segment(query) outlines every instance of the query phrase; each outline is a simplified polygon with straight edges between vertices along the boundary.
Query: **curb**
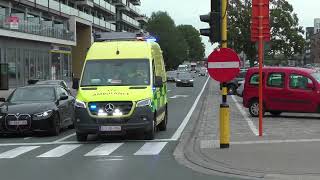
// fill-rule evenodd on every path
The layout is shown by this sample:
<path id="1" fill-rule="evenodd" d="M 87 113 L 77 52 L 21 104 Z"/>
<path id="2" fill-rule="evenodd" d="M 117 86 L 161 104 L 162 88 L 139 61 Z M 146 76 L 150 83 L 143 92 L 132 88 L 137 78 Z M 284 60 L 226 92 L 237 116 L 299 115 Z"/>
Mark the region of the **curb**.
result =
<path id="1" fill-rule="evenodd" d="M 205 104 L 206 106 L 209 98 L 205 98 L 211 91 L 210 87 L 206 89 L 201 98 L 200 102 L 197 106 L 197 108 L 193 114 L 187 127 L 180 137 L 178 144 L 174 152 L 174 156 L 177 162 L 184 166 L 185 166 L 195 171 L 206 174 L 211 175 L 234 177 L 246 179 L 261 179 L 265 177 L 264 173 L 262 172 L 244 171 L 246 170 L 233 169 L 229 167 L 221 162 L 214 162 L 214 160 L 208 158 L 201 152 L 199 143 L 196 132 L 199 132 L 201 120 L 205 112 Z M 212 82 L 210 80 L 207 86 L 209 86 Z"/>

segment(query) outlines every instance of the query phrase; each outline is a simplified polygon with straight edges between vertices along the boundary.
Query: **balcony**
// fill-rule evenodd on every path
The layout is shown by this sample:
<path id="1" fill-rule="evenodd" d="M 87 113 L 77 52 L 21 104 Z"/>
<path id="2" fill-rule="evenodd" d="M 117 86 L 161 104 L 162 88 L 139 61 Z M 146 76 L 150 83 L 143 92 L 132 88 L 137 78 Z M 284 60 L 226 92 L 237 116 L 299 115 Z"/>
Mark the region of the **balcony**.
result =
<path id="1" fill-rule="evenodd" d="M 115 6 L 112 5 L 104 0 L 95 0 L 93 1 L 95 6 L 99 7 L 100 9 L 107 10 L 108 13 L 109 11 L 109 13 L 114 15 L 116 13 L 116 9 Z"/>
<path id="2" fill-rule="evenodd" d="M 130 0 L 130 2 L 134 5 L 140 6 L 141 5 L 141 1 L 139 0 Z"/>
<path id="3" fill-rule="evenodd" d="M 136 17 L 135 20 L 141 23 L 147 23 L 148 22 L 148 18 L 145 16 L 138 16 L 140 17 Z"/>
<path id="4" fill-rule="evenodd" d="M 113 4 L 117 5 L 115 6 L 125 7 L 126 5 L 126 0 L 113 0 Z"/>
<path id="5" fill-rule="evenodd" d="M 93 1 L 91 0 L 77 0 L 76 3 L 78 6 L 86 6 L 93 7 Z"/>
<path id="6" fill-rule="evenodd" d="M 123 13 L 121 17 L 123 18 L 121 20 L 126 23 L 138 29 L 139 29 L 140 23 L 139 22 L 124 14 Z"/>
<path id="7" fill-rule="evenodd" d="M 65 40 L 72 41 L 74 41 L 74 32 L 71 32 L 66 29 L 61 28 L 57 27 L 48 26 L 43 24 L 34 23 L 27 21 L 19 21 L 18 25 L 17 27 L 13 27 L 6 21 L 8 17 L 0 15 L 0 29 L 1 29 L 20 32 L 25 33 L 42 36 L 48 37 Z"/>
<path id="8" fill-rule="evenodd" d="M 129 7 L 131 12 L 139 16 L 140 14 L 140 9 L 136 7 L 136 6 L 131 3 L 129 3 Z"/>

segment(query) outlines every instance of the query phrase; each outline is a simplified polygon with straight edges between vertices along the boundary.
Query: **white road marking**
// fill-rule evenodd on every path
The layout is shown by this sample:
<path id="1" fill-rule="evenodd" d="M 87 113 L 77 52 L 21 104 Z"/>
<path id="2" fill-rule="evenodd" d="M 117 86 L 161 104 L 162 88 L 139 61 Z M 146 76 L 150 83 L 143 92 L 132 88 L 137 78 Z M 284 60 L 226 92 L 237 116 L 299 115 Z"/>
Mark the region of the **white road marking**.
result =
<path id="1" fill-rule="evenodd" d="M 289 139 L 287 140 L 266 140 L 248 141 L 242 141 L 230 142 L 231 145 L 246 145 L 263 144 L 273 144 L 290 143 L 299 143 L 320 142 L 320 139 Z M 200 148 L 219 148 L 219 140 L 201 140 L 200 143 Z"/>
<path id="2" fill-rule="evenodd" d="M 171 92 L 173 90 L 167 90 L 167 92 Z"/>
<path id="3" fill-rule="evenodd" d="M 201 91 L 195 101 L 193 105 L 189 111 L 187 115 L 184 119 L 182 123 L 181 123 L 179 127 L 176 131 L 171 138 L 171 139 L 176 140 L 178 140 L 186 126 L 190 119 L 192 114 L 194 111 L 200 99 L 201 95 L 202 95 L 207 84 L 209 80 L 209 79 L 208 77 Z"/>
<path id="4" fill-rule="evenodd" d="M 39 146 L 21 146 L 23 147 L 18 147 L 14 149 L 4 152 L 0 154 L 0 159 L 7 159 L 14 158 L 20 155 L 35 149 L 41 147 Z"/>
<path id="5" fill-rule="evenodd" d="M 70 144 L 98 144 L 102 142 L 96 141 L 81 142 L 75 141 L 63 141 L 61 142 L 49 142 L 31 143 L 4 143 L 0 144 L 0 147 L 11 146 L 30 146 L 47 145 L 53 145 Z M 172 139 L 155 139 L 153 140 L 125 140 L 122 142 L 173 142 L 178 140 Z"/>
<path id="6" fill-rule="evenodd" d="M 258 130 L 251 119 L 248 116 L 248 115 L 236 99 L 233 95 L 231 96 L 234 102 L 235 102 L 238 109 L 246 121 L 247 121 L 248 125 L 253 133 L 253 134 L 257 136 L 259 135 Z"/>
<path id="7" fill-rule="evenodd" d="M 233 61 L 234 62 L 209 62 L 208 65 L 208 69 L 220 69 L 224 68 L 222 69 L 229 68 L 239 68 L 240 64 L 241 63 L 237 62 Z"/>
<path id="8" fill-rule="evenodd" d="M 68 153 L 81 146 L 82 145 L 62 145 L 60 146 L 55 148 L 45 153 L 38 156 L 36 157 L 60 157 Z"/>
<path id="9" fill-rule="evenodd" d="M 168 98 L 172 99 L 181 98 L 186 98 L 190 96 L 187 95 L 176 95 Z"/>
<path id="10" fill-rule="evenodd" d="M 87 156 L 107 156 L 109 155 L 114 151 L 120 147 L 123 143 L 105 143 L 107 144 L 103 144 L 97 147 L 91 151 L 84 155 Z"/>
<path id="11" fill-rule="evenodd" d="M 24 140 L 27 140 L 33 138 L 31 137 L 25 137 Z"/>
<path id="12" fill-rule="evenodd" d="M 60 142 L 65 140 L 76 135 L 76 133 L 73 133 L 64 137 L 54 141 L 55 142 Z"/>
<path id="13" fill-rule="evenodd" d="M 152 142 L 150 143 L 146 143 L 135 153 L 133 154 L 136 155 L 158 155 L 160 153 L 167 143 L 168 142 Z"/>

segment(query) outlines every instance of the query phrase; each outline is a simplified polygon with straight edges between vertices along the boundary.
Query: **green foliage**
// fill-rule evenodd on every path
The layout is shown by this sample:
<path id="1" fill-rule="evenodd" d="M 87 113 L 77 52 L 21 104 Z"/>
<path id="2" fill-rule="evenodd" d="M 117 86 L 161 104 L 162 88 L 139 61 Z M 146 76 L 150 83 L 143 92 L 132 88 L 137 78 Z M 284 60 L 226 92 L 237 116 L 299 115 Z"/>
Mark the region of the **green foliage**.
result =
<path id="1" fill-rule="evenodd" d="M 163 51 L 163 55 L 167 68 L 167 69 L 171 69 L 175 68 L 180 64 L 187 60 L 195 59 L 196 60 L 201 60 L 204 56 L 204 46 L 201 42 L 200 35 L 194 27 L 190 26 L 182 26 L 176 27 L 173 19 L 169 16 L 167 12 L 158 11 L 153 13 L 150 18 L 146 27 L 146 30 L 156 37 L 160 46 Z M 188 35 L 192 36 L 187 38 Z M 197 42 L 198 39 L 200 42 Z"/>
<path id="2" fill-rule="evenodd" d="M 179 25 L 177 28 L 179 32 L 183 35 L 187 43 L 189 48 L 188 51 L 188 59 L 192 61 L 202 61 L 205 55 L 205 47 L 203 43 L 201 41 L 200 34 L 197 29 L 196 29 L 191 25 Z"/>
<path id="3" fill-rule="evenodd" d="M 305 42 L 303 35 L 304 32 L 302 27 L 298 23 L 298 19 L 297 14 L 294 13 L 292 5 L 286 0 L 270 0 L 270 14 L 271 36 L 271 47 L 269 51 L 266 51 L 266 55 L 271 59 L 275 59 L 276 57 L 283 56 L 284 60 L 290 59 L 296 54 L 303 53 Z M 244 51 L 245 53 L 252 62 L 256 59 L 257 51 L 256 52 L 255 44 L 251 42 L 250 38 L 251 34 L 250 26 L 251 14 L 251 7 L 252 5 L 250 0 L 229 0 L 228 19 L 228 29 L 229 47 L 233 48 L 238 52 Z M 279 62 L 278 60 L 273 62 Z"/>

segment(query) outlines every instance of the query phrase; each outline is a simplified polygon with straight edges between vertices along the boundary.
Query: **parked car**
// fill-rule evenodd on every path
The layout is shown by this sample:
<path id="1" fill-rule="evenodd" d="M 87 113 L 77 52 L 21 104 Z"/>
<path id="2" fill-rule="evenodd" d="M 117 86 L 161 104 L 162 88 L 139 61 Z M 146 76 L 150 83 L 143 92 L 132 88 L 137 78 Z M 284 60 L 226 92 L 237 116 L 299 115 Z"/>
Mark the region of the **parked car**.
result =
<path id="1" fill-rule="evenodd" d="M 0 133 L 19 133 L 37 131 L 47 131 L 51 135 L 59 135 L 60 129 L 68 127 L 72 129 L 75 115 L 74 102 L 75 104 L 75 98 L 69 94 L 63 87 L 56 85 L 36 85 L 23 87 L 15 89 L 6 101 L 4 97 L 0 99 L 4 103 L 0 105 Z"/>
<path id="2" fill-rule="evenodd" d="M 177 87 L 182 86 L 189 86 L 193 87 L 194 85 L 193 81 L 194 83 L 193 75 L 192 77 L 191 73 L 183 72 L 179 73 L 178 74 L 176 80 L 176 85 Z"/>
<path id="3" fill-rule="evenodd" d="M 245 80 L 241 81 L 239 81 L 239 85 L 240 83 L 239 87 L 238 87 L 236 92 L 238 96 L 243 97 L 243 92 L 244 88 Z"/>
<path id="4" fill-rule="evenodd" d="M 42 81 L 39 81 L 34 84 L 41 85 L 51 85 L 49 84 L 55 85 L 59 85 L 63 87 L 64 88 L 66 88 L 64 89 L 70 93 L 68 94 L 72 94 L 70 88 L 69 88 L 64 80 L 46 80 Z"/>
<path id="5" fill-rule="evenodd" d="M 167 71 L 167 81 L 169 81 L 174 82 L 177 76 L 177 71 Z"/>
<path id="6" fill-rule="evenodd" d="M 273 115 L 279 115 L 283 112 L 315 113 L 319 112 L 320 98 L 318 93 L 320 90 L 320 73 L 312 69 L 289 67 L 268 67 L 263 69 L 263 100 L 264 112 L 269 112 Z M 258 87 L 259 83 L 259 79 L 258 68 L 251 68 L 247 73 L 244 87 L 243 100 L 244 107 L 248 108 L 251 115 L 255 117 L 259 115 Z"/>
<path id="7" fill-rule="evenodd" d="M 239 83 L 245 79 L 246 72 L 247 74 L 247 69 L 241 69 L 239 75 L 234 79 L 228 82 L 227 83 L 226 85 L 228 89 L 228 94 L 232 95 L 236 94 L 237 89 L 241 84 Z"/>

